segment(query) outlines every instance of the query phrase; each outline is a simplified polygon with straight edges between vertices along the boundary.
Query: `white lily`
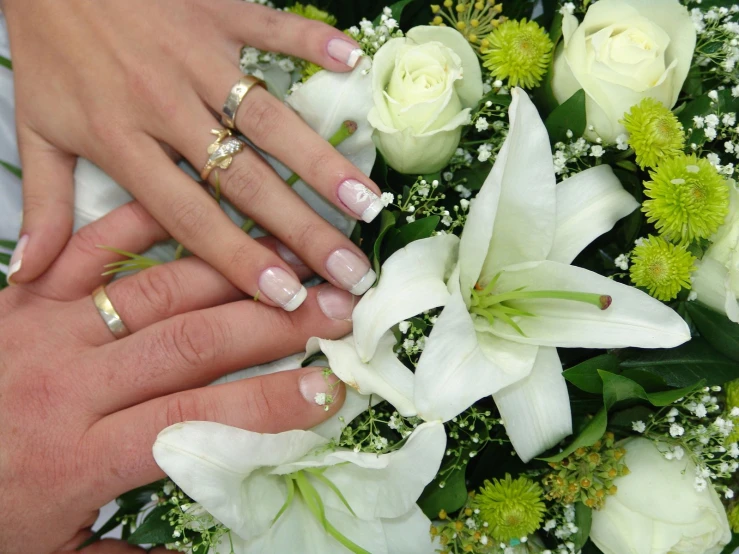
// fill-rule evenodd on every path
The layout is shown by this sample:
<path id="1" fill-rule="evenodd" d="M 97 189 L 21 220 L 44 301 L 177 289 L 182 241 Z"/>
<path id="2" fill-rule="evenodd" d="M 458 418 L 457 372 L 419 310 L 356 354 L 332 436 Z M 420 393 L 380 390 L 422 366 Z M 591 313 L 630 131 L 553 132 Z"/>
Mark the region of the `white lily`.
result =
<path id="1" fill-rule="evenodd" d="M 631 346 L 647 348 L 674 347 L 690 339 L 689 327 L 674 311 L 636 289 L 570 264 L 582 249 L 639 205 L 625 190 L 608 166 L 593 167 L 556 186 L 549 139 L 539 114 L 524 91 L 513 89 L 510 110 L 510 132 L 489 175 L 471 207 L 461 240 L 444 235 L 418 241 L 393 255 L 384 265 L 379 285 L 366 294 L 353 313 L 355 345 L 362 361 L 372 360 L 380 337 L 393 325 L 434 307 L 445 306 L 427 341 L 415 373 L 414 404 L 423 419 L 447 421 L 481 398 L 493 394 L 516 452 L 526 462 L 572 432 L 568 394 L 555 347 L 617 348 Z"/>
<path id="2" fill-rule="evenodd" d="M 242 554 L 299 552 L 307 554 L 342 554 L 346 552 L 381 554 L 431 554 L 434 550 L 429 533 L 430 522 L 416 504 L 418 497 L 438 471 L 446 445 L 444 426 L 439 422 L 421 424 L 399 450 L 383 455 L 330 449 L 328 439 L 310 431 L 291 431 L 274 435 L 261 434 L 210 422 L 186 422 L 169 427 L 160 433 L 152 449 L 157 463 L 181 489 L 231 530 L 231 538 L 224 538 L 220 552 Z"/>

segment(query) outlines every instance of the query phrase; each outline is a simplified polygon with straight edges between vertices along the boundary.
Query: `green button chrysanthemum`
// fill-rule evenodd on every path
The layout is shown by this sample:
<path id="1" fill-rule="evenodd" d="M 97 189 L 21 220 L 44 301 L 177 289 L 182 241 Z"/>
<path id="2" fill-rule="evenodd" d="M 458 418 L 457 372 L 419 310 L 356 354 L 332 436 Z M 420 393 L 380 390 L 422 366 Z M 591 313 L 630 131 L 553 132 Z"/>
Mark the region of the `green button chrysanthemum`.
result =
<path id="1" fill-rule="evenodd" d="M 493 76 L 498 79 L 508 79 L 508 84 L 512 87 L 519 86 L 530 89 L 534 88 L 539 85 L 551 61 L 553 45 L 546 31 L 533 21 L 527 22 L 525 18 L 520 21 L 511 20 L 502 22 L 487 38 L 489 46 L 481 50 L 484 67 L 488 68 Z"/>
<path id="2" fill-rule="evenodd" d="M 668 301 L 674 299 L 683 288 L 690 289 L 690 273 L 695 270 L 695 257 L 682 246 L 677 246 L 666 241 L 660 237 L 650 236 L 633 250 L 633 262 L 630 269 L 631 279 L 636 286 L 647 289 L 650 295 L 662 301 Z"/>
<path id="3" fill-rule="evenodd" d="M 655 223 L 656 228 L 669 240 L 680 243 L 689 243 L 697 239 L 706 239 L 712 236 L 725 220 L 729 209 L 729 190 L 727 182 L 707 160 L 691 155 L 682 154 L 662 161 L 655 171 L 650 171 L 651 181 L 645 182 L 645 194 L 650 200 L 645 201 L 642 210 L 647 214 L 649 223 Z"/>
<path id="4" fill-rule="evenodd" d="M 646 167 L 656 167 L 662 160 L 676 156 L 683 152 L 685 136 L 682 126 L 671 110 L 658 101 L 652 98 L 645 98 L 642 102 L 632 107 L 621 122 L 629 134 L 629 143 L 636 153 L 636 161 L 642 169 Z"/>
<path id="5" fill-rule="evenodd" d="M 540 485 L 523 476 L 513 480 L 510 474 L 506 474 L 505 479 L 495 479 L 491 482 L 486 480 L 474 499 L 474 508 L 479 509 L 482 520 L 488 523 L 488 530 L 492 538 L 498 541 L 507 543 L 514 539 L 519 539 L 532 533 L 539 528 L 546 508 L 542 500 L 543 491 Z"/>
<path id="6" fill-rule="evenodd" d="M 305 5 L 300 3 L 296 3 L 289 7 L 285 8 L 285 11 L 310 19 L 322 22 L 332 26 L 336 25 L 337 21 L 336 17 L 328 12 L 320 9 L 311 4 Z"/>

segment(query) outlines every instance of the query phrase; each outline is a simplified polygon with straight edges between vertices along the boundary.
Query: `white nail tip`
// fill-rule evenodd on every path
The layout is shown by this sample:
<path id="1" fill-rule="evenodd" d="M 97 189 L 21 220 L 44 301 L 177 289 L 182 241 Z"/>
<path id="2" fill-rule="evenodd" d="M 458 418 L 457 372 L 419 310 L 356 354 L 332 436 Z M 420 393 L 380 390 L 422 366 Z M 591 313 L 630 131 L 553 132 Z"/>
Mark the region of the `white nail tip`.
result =
<path id="1" fill-rule="evenodd" d="M 362 50 L 357 48 L 351 51 L 349 55 L 347 60 L 346 65 L 352 68 L 356 66 L 363 54 Z"/>
<path id="2" fill-rule="evenodd" d="M 297 292 L 293 298 L 283 305 L 283 309 L 288 312 L 294 311 L 303 304 L 307 297 L 307 292 L 306 288 L 301 286 L 301 289 Z"/>
<path id="3" fill-rule="evenodd" d="M 369 223 L 373 221 L 377 216 L 384 208 L 384 204 L 380 198 L 377 198 L 365 209 L 361 216 L 361 218 L 364 222 Z"/>
<path id="4" fill-rule="evenodd" d="M 371 268 L 365 275 L 349 292 L 356 296 L 361 296 L 370 289 L 373 285 L 376 279 L 376 274 Z"/>

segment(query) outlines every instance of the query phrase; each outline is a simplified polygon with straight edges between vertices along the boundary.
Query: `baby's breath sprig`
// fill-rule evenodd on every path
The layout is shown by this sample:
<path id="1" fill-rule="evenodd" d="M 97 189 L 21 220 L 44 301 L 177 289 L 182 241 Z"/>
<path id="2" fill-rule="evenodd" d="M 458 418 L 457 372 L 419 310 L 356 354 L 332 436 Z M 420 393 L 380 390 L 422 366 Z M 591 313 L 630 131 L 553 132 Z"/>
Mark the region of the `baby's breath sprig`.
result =
<path id="1" fill-rule="evenodd" d="M 367 410 L 345 426 L 338 441 L 333 441 L 332 448 L 349 448 L 357 452 L 369 452 L 380 454 L 391 452 L 400 448 L 405 440 L 422 421 L 417 417 L 406 418 L 399 415 L 388 402 L 383 402 L 373 407 L 371 399 Z"/>
<path id="2" fill-rule="evenodd" d="M 392 17 L 392 12 L 389 7 L 385 7 L 380 17 L 379 25 L 374 25 L 373 22 L 363 18 L 360 22 L 358 26 L 352 26 L 344 32 L 356 41 L 360 46 L 365 54 L 371 57 L 389 40 L 393 38 L 399 38 L 405 36 L 399 27 L 399 23 Z"/>
<path id="3" fill-rule="evenodd" d="M 705 490 L 710 483 L 728 499 L 733 498 L 734 492 L 726 483 L 730 481 L 739 468 L 739 445 L 733 441 L 732 433 L 734 428 L 733 418 L 739 417 L 739 407 L 733 407 L 727 414 L 718 396 L 722 389 L 718 386 L 700 388 L 651 416 L 647 422 L 637 421 L 632 423 L 633 430 L 654 441 L 665 458 L 669 460 L 680 460 L 687 456 L 697 465 L 694 486 L 697 491 Z"/>
<path id="4" fill-rule="evenodd" d="M 407 223 L 412 223 L 422 217 L 439 216 L 443 231 L 448 233 L 462 227 L 466 219 L 466 215 L 469 204 L 465 202 L 452 206 L 451 210 L 443 204 L 446 197 L 447 186 L 443 185 L 437 178 L 429 181 L 420 176 L 405 195 L 398 195 L 397 198 L 388 199 L 388 202 L 397 207 L 405 216 Z"/>
<path id="5" fill-rule="evenodd" d="M 701 82 L 706 83 L 724 84 L 729 86 L 739 84 L 739 72 L 735 69 L 739 59 L 739 4 L 735 4 L 729 7 L 723 6 L 706 9 L 701 6 L 701 0 L 688 0 L 683 3 L 691 8 L 690 13 L 696 32 L 696 44 L 692 66 Z"/>

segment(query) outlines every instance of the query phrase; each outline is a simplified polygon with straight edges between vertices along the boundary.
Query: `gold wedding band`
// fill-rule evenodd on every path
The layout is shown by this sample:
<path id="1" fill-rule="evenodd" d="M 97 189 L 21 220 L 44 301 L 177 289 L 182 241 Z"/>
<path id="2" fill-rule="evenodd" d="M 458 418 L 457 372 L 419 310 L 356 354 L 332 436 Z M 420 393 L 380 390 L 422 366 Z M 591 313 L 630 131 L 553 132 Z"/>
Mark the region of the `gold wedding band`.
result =
<path id="1" fill-rule="evenodd" d="M 241 104 L 248 93 L 254 86 L 260 86 L 266 90 L 266 85 L 262 80 L 250 75 L 246 75 L 241 78 L 232 88 L 222 109 L 223 115 L 222 121 L 225 126 L 230 129 L 235 129 L 235 120 L 236 114 Z"/>
<path id="2" fill-rule="evenodd" d="M 113 306 L 105 290 L 105 286 L 100 286 L 93 291 L 92 296 L 93 301 L 101 317 L 115 338 L 120 339 L 128 336 L 130 332 Z"/>
<path id="3" fill-rule="evenodd" d="M 243 150 L 245 145 L 242 141 L 233 136 L 229 129 L 215 129 L 210 132 L 218 138 L 208 147 L 207 151 L 210 156 L 202 170 L 200 176 L 203 181 L 207 181 L 210 174 L 216 167 L 225 170 L 229 168 L 233 160 L 233 156 L 237 154 Z"/>

